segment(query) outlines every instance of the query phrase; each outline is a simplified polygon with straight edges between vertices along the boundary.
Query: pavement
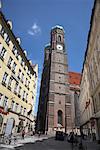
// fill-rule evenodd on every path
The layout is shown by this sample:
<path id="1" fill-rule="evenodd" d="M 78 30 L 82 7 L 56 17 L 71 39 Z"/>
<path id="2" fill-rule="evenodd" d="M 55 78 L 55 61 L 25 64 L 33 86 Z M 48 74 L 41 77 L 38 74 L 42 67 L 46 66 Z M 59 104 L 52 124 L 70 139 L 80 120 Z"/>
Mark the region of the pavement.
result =
<path id="1" fill-rule="evenodd" d="M 7 148 L 5 149 L 3 150 L 14 149 L 17 147 L 22 146 L 26 143 L 34 143 L 40 141 L 44 141 L 42 140 L 47 139 L 51 136 L 47 135 L 49 136 L 45 135 L 37 136 L 39 135 L 36 135 L 32 136 L 26 136 L 23 140 L 21 136 L 16 138 L 16 140 L 14 140 L 12 139 L 10 144 L 9 145 L 7 144 L 0 144 L 0 149 L 3 148 Z"/>
<path id="2" fill-rule="evenodd" d="M 33 135 L 35 136 L 26 136 L 23 140 L 21 137 L 16 140 L 15 143 L 13 140 L 10 145 L 0 144 L 0 150 L 12 150 L 10 149 L 19 150 L 34 150 L 32 149 L 39 150 L 45 150 L 43 149 L 48 150 L 79 150 L 78 144 L 77 147 L 75 144 L 73 147 L 71 146 L 72 144 L 67 142 L 66 138 L 64 141 L 59 141 L 54 139 L 56 138 L 49 136 L 51 135 L 41 135 L 40 137 L 37 135 Z M 97 142 L 92 142 L 88 140 L 83 140 L 82 142 L 84 149 L 85 150 L 100 150 L 100 144 L 97 144 Z M 81 148 L 80 150 L 82 150 Z"/>

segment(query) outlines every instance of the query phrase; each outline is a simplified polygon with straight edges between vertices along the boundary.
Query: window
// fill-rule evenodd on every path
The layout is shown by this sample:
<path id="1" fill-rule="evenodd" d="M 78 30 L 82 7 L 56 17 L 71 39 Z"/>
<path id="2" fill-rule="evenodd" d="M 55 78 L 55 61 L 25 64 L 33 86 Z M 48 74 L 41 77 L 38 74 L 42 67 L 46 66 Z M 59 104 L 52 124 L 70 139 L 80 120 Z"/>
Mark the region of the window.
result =
<path id="1" fill-rule="evenodd" d="M 16 48 L 16 46 L 14 45 L 12 50 L 13 54 L 15 54 Z"/>
<path id="2" fill-rule="evenodd" d="M 17 66 L 15 62 L 13 64 L 12 70 L 15 74 L 16 66 Z"/>
<path id="3" fill-rule="evenodd" d="M 24 74 L 22 73 L 21 81 L 23 82 L 24 80 Z"/>
<path id="4" fill-rule="evenodd" d="M 2 26 L 1 33 L 2 37 L 4 38 L 5 31 L 3 27 Z"/>
<path id="5" fill-rule="evenodd" d="M 11 105 L 11 109 L 13 112 L 14 108 L 14 103 L 16 102 L 12 101 Z"/>
<path id="6" fill-rule="evenodd" d="M 25 91 L 23 91 L 23 96 L 22 98 L 24 101 L 25 97 Z"/>
<path id="7" fill-rule="evenodd" d="M 5 40 L 8 46 L 9 46 L 10 39 L 8 35 L 6 39 L 7 40 Z"/>
<path id="8" fill-rule="evenodd" d="M 0 53 L 0 57 L 3 58 L 4 58 L 6 51 L 7 50 L 3 47 Z"/>
<path id="9" fill-rule="evenodd" d="M 8 97 L 5 96 L 4 98 L 3 105 L 4 108 L 7 107 Z"/>
<path id="10" fill-rule="evenodd" d="M 19 111 L 18 110 L 19 104 L 17 102 L 15 105 L 15 112 Z"/>
<path id="11" fill-rule="evenodd" d="M 27 86 L 28 80 L 26 77 L 25 86 Z"/>
<path id="12" fill-rule="evenodd" d="M 22 67 L 24 65 L 24 61 L 22 57 L 21 63 Z"/>
<path id="13" fill-rule="evenodd" d="M 15 94 L 17 94 L 18 87 L 18 83 L 16 83 L 14 91 Z"/>
<path id="14" fill-rule="evenodd" d="M 20 113 L 22 114 L 23 107 L 21 105 Z"/>
<path id="15" fill-rule="evenodd" d="M 26 108 L 24 108 L 23 115 L 27 114 L 26 113 Z"/>
<path id="16" fill-rule="evenodd" d="M 21 70 L 19 69 L 18 76 L 19 80 L 21 77 Z"/>
<path id="17" fill-rule="evenodd" d="M 11 76 L 8 83 L 8 86 L 11 90 L 11 86 L 13 78 Z"/>
<path id="18" fill-rule="evenodd" d="M 29 82 L 28 80 L 28 85 L 27 86 L 29 90 L 29 88 L 30 80 Z"/>
<path id="19" fill-rule="evenodd" d="M 8 61 L 7 67 L 8 66 L 10 69 L 11 67 L 11 66 L 13 59 L 10 57 Z"/>
<path id="20" fill-rule="evenodd" d="M 59 34 L 58 39 L 58 41 L 61 42 L 61 36 Z"/>
<path id="21" fill-rule="evenodd" d="M 26 93 L 26 103 L 28 98 L 28 93 Z"/>
<path id="22" fill-rule="evenodd" d="M 18 97 L 21 97 L 21 88 L 22 90 L 21 86 L 19 86 Z"/>
<path id="23" fill-rule="evenodd" d="M 7 79 L 8 75 L 5 71 L 3 78 L 2 83 L 6 84 Z"/>
<path id="24" fill-rule="evenodd" d="M 58 113 L 58 124 L 64 125 L 63 124 L 63 114 L 61 110 L 59 110 Z"/>

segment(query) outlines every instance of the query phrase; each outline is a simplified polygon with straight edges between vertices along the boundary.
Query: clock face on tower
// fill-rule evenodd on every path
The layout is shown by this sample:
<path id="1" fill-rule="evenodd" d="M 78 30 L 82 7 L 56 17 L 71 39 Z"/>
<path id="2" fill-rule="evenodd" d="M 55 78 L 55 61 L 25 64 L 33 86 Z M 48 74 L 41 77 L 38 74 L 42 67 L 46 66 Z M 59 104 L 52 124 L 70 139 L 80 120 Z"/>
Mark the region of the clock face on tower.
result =
<path id="1" fill-rule="evenodd" d="M 63 46 L 59 44 L 57 44 L 57 49 L 59 50 L 63 50 Z"/>

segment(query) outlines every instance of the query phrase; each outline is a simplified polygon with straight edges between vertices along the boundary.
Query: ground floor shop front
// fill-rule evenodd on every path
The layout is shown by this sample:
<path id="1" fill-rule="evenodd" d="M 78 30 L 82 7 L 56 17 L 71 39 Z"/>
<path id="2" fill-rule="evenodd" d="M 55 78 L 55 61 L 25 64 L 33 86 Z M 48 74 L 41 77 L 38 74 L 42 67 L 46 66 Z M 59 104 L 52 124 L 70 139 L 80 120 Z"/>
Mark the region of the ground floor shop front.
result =
<path id="1" fill-rule="evenodd" d="M 0 113 L 0 134 L 5 134 L 9 135 L 10 134 L 14 134 L 21 133 L 24 128 L 25 132 L 26 133 L 27 133 L 34 130 L 33 127 L 33 119 L 32 117 L 32 121 L 29 117 L 18 114 L 11 112 L 7 112 L 9 113 Z"/>

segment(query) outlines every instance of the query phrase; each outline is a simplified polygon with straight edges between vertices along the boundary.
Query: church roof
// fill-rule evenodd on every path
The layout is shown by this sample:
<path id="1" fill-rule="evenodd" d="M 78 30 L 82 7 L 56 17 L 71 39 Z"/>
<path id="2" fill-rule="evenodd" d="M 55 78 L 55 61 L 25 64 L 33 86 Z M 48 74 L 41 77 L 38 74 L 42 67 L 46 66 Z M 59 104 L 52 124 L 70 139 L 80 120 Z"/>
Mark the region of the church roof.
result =
<path id="1" fill-rule="evenodd" d="M 69 84 L 80 85 L 81 77 L 81 73 L 71 72 L 69 72 Z"/>

